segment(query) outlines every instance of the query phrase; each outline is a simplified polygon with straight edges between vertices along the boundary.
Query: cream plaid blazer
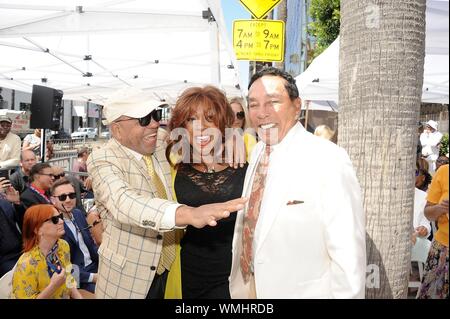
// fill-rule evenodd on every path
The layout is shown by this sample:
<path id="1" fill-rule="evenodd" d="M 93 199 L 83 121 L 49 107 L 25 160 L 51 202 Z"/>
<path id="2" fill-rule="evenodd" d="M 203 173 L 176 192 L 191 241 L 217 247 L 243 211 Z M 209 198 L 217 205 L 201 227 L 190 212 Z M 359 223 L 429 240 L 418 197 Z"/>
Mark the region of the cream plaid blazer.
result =
<path id="1" fill-rule="evenodd" d="M 93 187 L 97 208 L 106 226 L 103 236 L 102 243 L 99 248 L 99 259 L 98 278 L 96 286 L 96 298 L 145 298 L 149 290 L 159 262 L 162 245 L 162 237 L 159 231 L 161 219 L 165 210 L 173 201 L 155 198 L 156 191 L 150 180 L 144 160 L 139 161 L 125 148 L 112 138 L 102 149 L 94 150 L 87 161 L 88 171 L 93 180 Z M 172 199 L 170 167 L 165 157 L 165 145 L 164 143 L 154 151 L 156 171 L 163 173 L 162 180 L 166 187 L 168 198 Z"/>

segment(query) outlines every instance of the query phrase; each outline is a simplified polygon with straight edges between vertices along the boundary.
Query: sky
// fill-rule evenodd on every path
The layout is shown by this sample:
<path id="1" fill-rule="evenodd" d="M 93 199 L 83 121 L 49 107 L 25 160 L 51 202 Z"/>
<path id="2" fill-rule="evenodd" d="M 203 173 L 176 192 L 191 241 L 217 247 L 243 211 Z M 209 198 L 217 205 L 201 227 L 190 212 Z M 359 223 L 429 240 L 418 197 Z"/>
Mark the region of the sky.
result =
<path id="1" fill-rule="evenodd" d="M 228 35 L 230 38 L 229 40 L 232 44 L 232 25 L 234 20 L 241 19 L 251 19 L 251 14 L 247 10 L 240 2 L 239 0 L 221 0 L 222 8 Z M 249 74 L 248 65 L 249 65 L 248 61 L 238 61 L 238 66 L 240 74 L 241 81 L 244 85 L 244 92 L 247 92 L 246 88 L 248 83 L 248 72 Z"/>

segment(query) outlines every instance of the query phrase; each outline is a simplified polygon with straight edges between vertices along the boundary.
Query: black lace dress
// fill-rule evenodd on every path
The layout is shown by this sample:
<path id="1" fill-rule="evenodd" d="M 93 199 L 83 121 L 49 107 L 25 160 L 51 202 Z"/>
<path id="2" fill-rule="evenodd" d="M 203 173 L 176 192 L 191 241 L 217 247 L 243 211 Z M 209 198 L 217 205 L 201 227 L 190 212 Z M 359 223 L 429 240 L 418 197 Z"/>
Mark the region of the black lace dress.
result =
<path id="1" fill-rule="evenodd" d="M 181 243 L 181 269 L 183 298 L 189 299 L 198 298 L 216 298 L 225 299 L 230 298 L 228 283 L 228 278 L 231 269 L 232 243 L 236 214 L 232 213 L 228 218 L 219 221 L 217 226 L 213 227 L 208 226 L 198 229 L 192 226 L 188 226 Z M 196 207 L 207 204 L 227 201 L 241 196 L 247 165 L 242 168 L 234 169 L 229 167 L 220 172 L 208 173 L 199 172 L 190 165 L 186 164 L 181 164 L 177 172 L 174 185 L 178 202 L 189 206 Z"/>

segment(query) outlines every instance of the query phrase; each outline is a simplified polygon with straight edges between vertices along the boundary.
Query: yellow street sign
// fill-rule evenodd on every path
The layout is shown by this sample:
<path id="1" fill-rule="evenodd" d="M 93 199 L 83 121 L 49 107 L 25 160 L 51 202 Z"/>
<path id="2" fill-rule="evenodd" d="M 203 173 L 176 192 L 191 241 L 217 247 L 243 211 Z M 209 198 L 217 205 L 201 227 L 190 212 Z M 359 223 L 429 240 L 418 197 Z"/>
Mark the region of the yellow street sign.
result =
<path id="1" fill-rule="evenodd" d="M 240 1 L 244 6 L 256 19 L 260 19 L 266 16 L 268 12 L 272 10 L 276 5 L 282 1 L 283 0 L 240 0 Z"/>
<path id="2" fill-rule="evenodd" d="M 284 22 L 277 20 L 235 20 L 233 23 L 233 45 L 237 59 L 240 60 L 246 60 L 272 62 L 274 61 L 279 62 L 283 61 L 284 57 Z"/>

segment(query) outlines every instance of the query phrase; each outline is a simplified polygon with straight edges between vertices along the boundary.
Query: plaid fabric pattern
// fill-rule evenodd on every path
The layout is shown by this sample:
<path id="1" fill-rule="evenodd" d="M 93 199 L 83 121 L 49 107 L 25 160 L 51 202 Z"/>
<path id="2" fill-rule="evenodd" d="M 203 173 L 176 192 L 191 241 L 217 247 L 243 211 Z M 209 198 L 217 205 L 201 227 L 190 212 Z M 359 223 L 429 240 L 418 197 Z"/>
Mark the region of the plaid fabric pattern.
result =
<path id="1" fill-rule="evenodd" d="M 162 274 L 166 268 L 169 272 L 170 271 L 171 266 L 175 259 L 175 232 L 166 232 L 163 236 L 163 245 L 161 257 L 158 265 L 157 272 L 158 274 Z M 167 199 L 167 194 L 164 186 L 161 180 L 155 170 L 153 164 L 151 156 L 143 156 L 144 160 L 146 164 L 149 175 L 156 189 L 158 194 L 158 198 Z"/>
<path id="2" fill-rule="evenodd" d="M 138 161 L 135 156 L 113 138 L 102 149 L 94 150 L 87 161 L 88 171 L 93 180 L 93 187 L 97 208 L 105 224 L 105 230 L 102 243 L 99 248 L 99 259 L 98 280 L 96 286 L 96 298 L 145 298 L 149 290 L 159 262 L 163 241 L 159 231 L 161 220 L 167 207 L 175 202 L 171 201 L 172 197 L 170 167 L 165 157 L 165 143 L 157 148 L 153 154 L 155 167 L 161 177 L 167 193 L 168 200 L 158 198 L 157 191 L 150 178 L 144 160 Z"/>

